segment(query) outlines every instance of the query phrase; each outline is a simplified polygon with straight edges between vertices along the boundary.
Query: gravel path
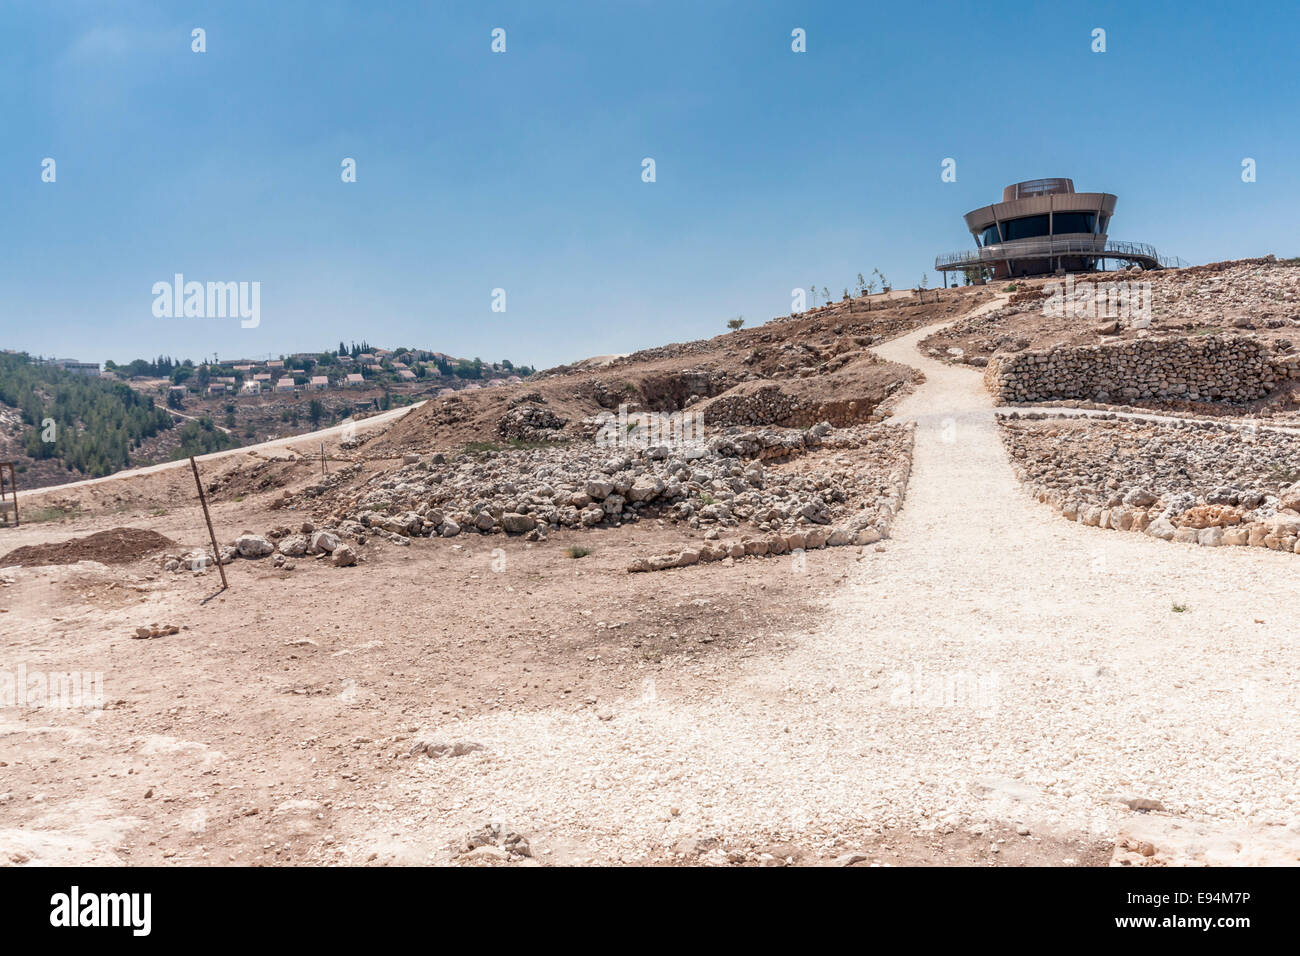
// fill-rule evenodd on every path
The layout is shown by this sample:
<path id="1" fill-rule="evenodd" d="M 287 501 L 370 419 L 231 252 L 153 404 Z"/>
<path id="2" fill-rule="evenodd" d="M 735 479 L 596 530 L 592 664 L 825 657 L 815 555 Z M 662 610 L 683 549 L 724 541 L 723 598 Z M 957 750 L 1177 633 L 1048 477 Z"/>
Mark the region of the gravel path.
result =
<path id="1" fill-rule="evenodd" d="M 691 677 L 713 681 L 711 694 L 679 689 L 669 670 L 632 699 L 599 703 L 594 709 L 502 713 L 428 728 L 436 736 L 485 744 L 484 754 L 418 763 L 407 782 L 409 800 L 431 811 L 429 822 L 456 836 L 492 817 L 522 831 L 576 840 L 609 860 L 628 859 L 688 837 L 784 834 L 810 848 L 842 845 L 845 835 L 895 826 L 944 831 L 980 823 L 1009 824 L 1041 834 L 1111 838 L 1134 816 L 1124 799 L 1153 799 L 1179 819 L 1268 835 L 1270 825 L 1295 828 L 1300 730 L 1294 681 L 1300 660 L 1295 623 L 1296 558 L 1255 548 L 1198 548 L 1064 522 L 1022 492 L 1006 459 L 980 372 L 927 359 L 915 347 L 933 326 L 878 347 L 883 357 L 922 368 L 928 381 L 899 405 L 896 417 L 919 422 L 911 484 L 890 541 L 868 548 L 845 584 L 827 595 L 831 613 L 813 629 L 766 643 L 751 658 Z M 764 574 L 799 574 L 789 556 L 764 563 Z M 654 586 L 665 589 L 686 570 L 662 574 Z"/>

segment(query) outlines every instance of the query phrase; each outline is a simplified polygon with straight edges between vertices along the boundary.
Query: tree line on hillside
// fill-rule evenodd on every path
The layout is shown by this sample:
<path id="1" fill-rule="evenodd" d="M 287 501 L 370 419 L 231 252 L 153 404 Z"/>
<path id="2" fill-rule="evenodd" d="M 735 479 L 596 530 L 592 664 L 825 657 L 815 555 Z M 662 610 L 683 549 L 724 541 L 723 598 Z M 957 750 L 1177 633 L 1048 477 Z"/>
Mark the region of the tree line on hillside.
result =
<path id="1" fill-rule="evenodd" d="M 173 417 L 155 404 L 151 397 L 139 394 L 124 384 L 67 372 L 57 367 L 33 364 L 27 355 L 0 354 L 0 401 L 20 410 L 25 431 L 22 437 L 24 452 L 35 460 L 57 460 L 65 467 L 91 477 L 102 477 L 130 464 L 130 454 L 146 440 L 172 427 Z"/>
<path id="2" fill-rule="evenodd" d="M 136 359 L 124 366 L 120 366 L 110 359 L 104 363 L 105 370 L 127 378 L 144 377 L 156 377 L 171 378 L 179 368 L 186 367 L 193 368 L 193 362 L 189 360 L 182 361 L 166 356 L 158 356 L 155 360 L 141 359 Z"/>
<path id="3" fill-rule="evenodd" d="M 136 359 L 126 364 L 119 364 L 111 360 L 104 362 L 104 369 L 124 380 L 145 377 L 169 379 L 172 385 L 188 384 L 203 392 L 218 377 L 233 377 L 238 388 L 248 376 L 235 368 L 233 361 L 219 362 L 215 356 L 197 363 L 190 359 L 179 360 L 168 356 L 159 356 L 154 359 Z M 525 377 L 536 372 L 535 367 L 525 365 L 515 366 L 508 358 L 496 363 L 486 363 L 479 358 L 452 361 L 445 356 L 428 350 L 399 347 L 375 363 L 388 373 L 394 373 L 393 360 L 408 364 L 417 379 L 425 379 L 432 373 L 425 363 L 432 365 L 441 376 L 466 380 L 488 379 L 495 374 L 512 374 Z M 338 361 L 342 355 L 357 360 L 362 354 L 373 354 L 374 348 L 365 340 L 348 345 L 340 340 L 337 352 L 329 350 L 311 355 L 279 356 L 296 385 L 305 385 L 312 374 L 323 374 L 339 380 L 349 371 L 359 371 L 367 380 L 378 374 L 367 367 Z M 179 409 L 184 407 L 179 396 L 169 396 L 168 406 Z"/>
<path id="4" fill-rule="evenodd" d="M 486 363 L 478 357 L 471 360 L 462 359 L 453 362 L 446 356 L 426 350 L 406 347 L 398 347 L 392 351 L 392 358 L 409 363 L 432 362 L 442 376 L 470 379 L 485 378 L 489 372 L 503 372 L 525 377 L 534 373 L 536 369 L 528 365 L 516 366 L 506 358 L 497 363 Z M 373 354 L 373 348 L 365 341 L 359 344 L 354 342 L 349 348 L 341 341 L 337 355 L 347 354 L 355 360 L 360 354 Z M 424 377 L 420 368 L 415 368 L 418 377 Z"/>

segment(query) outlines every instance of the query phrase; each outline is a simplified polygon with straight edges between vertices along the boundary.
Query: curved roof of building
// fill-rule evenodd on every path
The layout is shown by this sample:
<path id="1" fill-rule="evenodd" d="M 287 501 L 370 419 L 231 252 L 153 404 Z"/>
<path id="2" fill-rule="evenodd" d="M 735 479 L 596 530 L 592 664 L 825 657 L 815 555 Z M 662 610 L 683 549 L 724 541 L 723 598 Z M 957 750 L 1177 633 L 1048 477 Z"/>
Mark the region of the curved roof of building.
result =
<path id="1" fill-rule="evenodd" d="M 984 206 L 967 213 L 964 217 L 968 229 L 973 233 L 978 233 L 997 222 L 1053 212 L 1073 211 L 1078 212 L 1098 211 L 1105 216 L 1113 214 L 1117 201 L 1117 195 L 1106 193 L 1080 193 L 1071 192 L 1047 192 Z"/>

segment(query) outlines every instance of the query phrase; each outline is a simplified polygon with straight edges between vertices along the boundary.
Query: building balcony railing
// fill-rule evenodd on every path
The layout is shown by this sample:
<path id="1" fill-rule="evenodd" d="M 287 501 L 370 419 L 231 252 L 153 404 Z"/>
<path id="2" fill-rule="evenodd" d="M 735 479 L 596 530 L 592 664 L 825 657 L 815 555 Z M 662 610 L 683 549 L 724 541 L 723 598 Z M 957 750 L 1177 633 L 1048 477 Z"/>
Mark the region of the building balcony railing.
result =
<path id="1" fill-rule="evenodd" d="M 1176 257 L 1160 257 L 1153 246 L 1147 244 L 1082 238 L 1050 238 L 1019 240 L 937 256 L 935 262 L 936 270 L 947 270 L 984 267 L 1009 260 L 1074 256 L 1123 259 L 1136 262 L 1146 268 L 1180 268 L 1187 264 Z"/>

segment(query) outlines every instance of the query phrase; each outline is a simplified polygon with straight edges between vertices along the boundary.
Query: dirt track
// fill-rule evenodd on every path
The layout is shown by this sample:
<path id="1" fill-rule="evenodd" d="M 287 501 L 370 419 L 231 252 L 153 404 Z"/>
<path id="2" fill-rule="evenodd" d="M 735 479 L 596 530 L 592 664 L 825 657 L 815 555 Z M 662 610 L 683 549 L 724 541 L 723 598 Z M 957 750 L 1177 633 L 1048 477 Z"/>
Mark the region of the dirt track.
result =
<path id="1" fill-rule="evenodd" d="M 363 435 L 381 426 L 388 426 L 425 402 L 421 401 L 374 415 L 355 422 L 347 422 L 313 432 L 203 455 L 196 458 L 199 463 L 206 465 L 222 460 L 251 454 L 268 458 L 281 457 L 280 453 L 295 452 L 309 458 L 314 455 L 320 442 L 339 438 L 350 434 Z M 47 486 L 18 492 L 20 504 L 38 496 L 56 495 L 91 488 L 100 488 L 109 483 L 134 480 L 188 466 L 188 458 L 138 468 L 126 469 L 104 477 Z"/>

